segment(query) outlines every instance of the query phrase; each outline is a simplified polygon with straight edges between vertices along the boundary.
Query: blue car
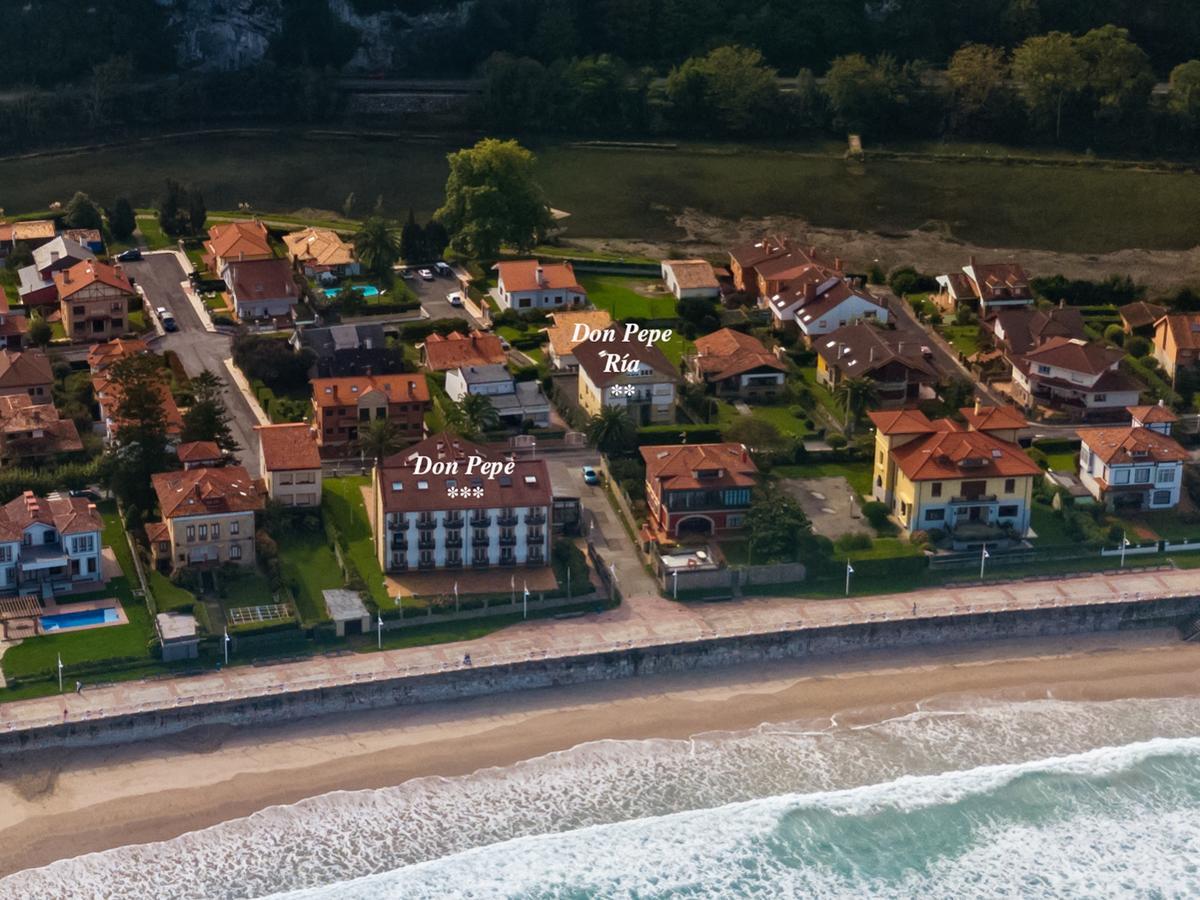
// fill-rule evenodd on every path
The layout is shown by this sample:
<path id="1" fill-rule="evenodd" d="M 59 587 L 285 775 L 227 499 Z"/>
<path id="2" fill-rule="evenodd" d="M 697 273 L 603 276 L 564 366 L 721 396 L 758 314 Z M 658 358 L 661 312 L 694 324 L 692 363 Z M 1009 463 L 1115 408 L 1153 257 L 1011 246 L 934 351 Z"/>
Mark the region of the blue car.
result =
<path id="1" fill-rule="evenodd" d="M 598 485 L 600 480 L 598 474 L 592 466 L 586 465 L 582 467 L 582 473 L 584 482 L 589 485 Z"/>

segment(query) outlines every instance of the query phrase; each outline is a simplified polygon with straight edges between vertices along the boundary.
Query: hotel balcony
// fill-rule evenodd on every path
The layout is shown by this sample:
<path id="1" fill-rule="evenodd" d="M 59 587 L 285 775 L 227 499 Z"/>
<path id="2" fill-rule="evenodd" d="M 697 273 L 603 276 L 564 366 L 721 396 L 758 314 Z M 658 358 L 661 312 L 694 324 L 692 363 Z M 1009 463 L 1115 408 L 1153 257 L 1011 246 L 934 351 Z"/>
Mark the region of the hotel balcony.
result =
<path id="1" fill-rule="evenodd" d="M 529 532 L 526 536 L 527 544 L 542 544 L 545 540 L 545 534 L 542 532 Z"/>
<path id="2" fill-rule="evenodd" d="M 545 559 L 539 554 L 530 554 L 527 558 L 526 562 L 527 566 L 541 566 L 545 564 Z"/>
<path id="3" fill-rule="evenodd" d="M 532 513 L 527 513 L 524 518 L 525 523 L 528 525 L 543 525 L 546 521 L 546 515 L 544 511 L 539 511 Z"/>
<path id="4" fill-rule="evenodd" d="M 430 570 L 435 568 L 435 563 L 432 559 L 427 561 L 423 560 L 418 562 L 418 570 Z"/>
<path id="5" fill-rule="evenodd" d="M 428 520 L 418 520 L 417 525 L 418 529 L 427 530 L 435 529 L 437 527 L 437 523 L 435 519 L 430 519 Z"/>
<path id="6" fill-rule="evenodd" d="M 516 534 L 511 535 L 501 535 L 499 538 L 499 545 L 511 547 L 516 545 L 517 541 Z"/>
<path id="7" fill-rule="evenodd" d="M 472 527 L 488 527 L 491 523 L 491 515 L 472 515 L 470 519 L 470 523 Z"/>
<path id="8" fill-rule="evenodd" d="M 464 523 L 464 517 L 461 515 L 454 515 L 444 519 L 443 524 L 446 529 L 450 529 L 461 528 Z"/>
<path id="9" fill-rule="evenodd" d="M 988 495 L 966 496 L 954 496 L 949 499 L 949 504 L 980 504 L 997 502 L 997 495 L 986 494 Z"/>
<path id="10" fill-rule="evenodd" d="M 405 537 L 399 536 L 394 536 L 391 541 L 390 545 L 393 550 L 408 550 L 408 543 Z"/>
<path id="11" fill-rule="evenodd" d="M 482 560 L 472 560 L 472 568 L 480 568 L 480 569 L 489 567 L 489 562 L 486 558 Z"/>
<path id="12" fill-rule="evenodd" d="M 516 525 L 518 521 L 518 516 L 514 513 L 503 513 L 497 516 L 497 524 L 502 527 L 512 527 Z"/>
<path id="13" fill-rule="evenodd" d="M 445 548 L 461 548 L 463 545 L 463 539 L 461 533 L 454 535 L 449 535 L 445 540 Z"/>
<path id="14" fill-rule="evenodd" d="M 502 557 L 499 561 L 499 565 L 502 567 L 512 567 L 516 565 L 516 559 L 514 555 L 509 557 Z"/>
<path id="15" fill-rule="evenodd" d="M 491 540 L 489 536 L 474 536 L 471 543 L 473 547 L 486 547 L 490 545 Z"/>
<path id="16" fill-rule="evenodd" d="M 436 542 L 432 536 L 422 535 L 417 544 L 418 549 L 423 550 L 431 550 L 435 548 Z"/>
<path id="17" fill-rule="evenodd" d="M 451 568 L 462 568 L 463 562 L 461 558 L 448 558 L 444 564 L 444 568 L 450 569 Z"/>

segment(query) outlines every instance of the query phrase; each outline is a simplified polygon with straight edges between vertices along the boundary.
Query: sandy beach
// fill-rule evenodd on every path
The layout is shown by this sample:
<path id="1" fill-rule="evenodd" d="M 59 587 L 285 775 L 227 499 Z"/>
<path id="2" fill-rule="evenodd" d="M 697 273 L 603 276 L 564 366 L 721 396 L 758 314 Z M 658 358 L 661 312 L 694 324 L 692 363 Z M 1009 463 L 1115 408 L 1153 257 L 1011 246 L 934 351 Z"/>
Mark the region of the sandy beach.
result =
<path id="1" fill-rule="evenodd" d="M 254 729 L 209 728 L 133 745 L 59 751 L 28 757 L 0 757 L 0 875 L 92 851 L 170 838 L 278 804 L 287 804 L 330 791 L 379 788 L 429 774 L 449 777 L 516 762 L 601 739 L 683 738 L 704 732 L 745 730 L 767 722 L 802 721 L 871 722 L 923 707 L 969 703 L 971 698 L 1090 700 L 1194 695 L 1200 673 L 1200 647 L 1180 643 L 1174 630 L 871 653 L 546 690 L 432 706 L 369 711 Z"/>

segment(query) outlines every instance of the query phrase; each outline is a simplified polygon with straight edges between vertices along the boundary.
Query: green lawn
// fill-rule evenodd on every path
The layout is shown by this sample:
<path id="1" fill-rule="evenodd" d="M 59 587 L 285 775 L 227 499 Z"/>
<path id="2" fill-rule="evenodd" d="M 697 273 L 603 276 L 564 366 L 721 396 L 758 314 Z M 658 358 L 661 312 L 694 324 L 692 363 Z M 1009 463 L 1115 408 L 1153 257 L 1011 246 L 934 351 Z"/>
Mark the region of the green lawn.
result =
<path id="1" fill-rule="evenodd" d="M 851 462 L 810 462 L 798 465 L 776 466 L 771 472 L 779 477 L 790 478 L 845 477 L 852 488 L 862 497 L 870 499 L 871 489 L 872 463 L 868 460 Z"/>
<path id="2" fill-rule="evenodd" d="M 947 341 L 951 343 L 955 350 L 967 357 L 974 355 L 979 349 L 979 326 L 974 324 L 968 325 L 942 325 L 938 330 Z"/>
<path id="3" fill-rule="evenodd" d="M 195 596 L 189 591 L 171 582 L 169 578 L 151 567 L 147 574 L 147 580 L 159 612 L 180 611 L 190 612 L 196 600 Z"/>
<path id="4" fill-rule="evenodd" d="M 1158 539 L 1176 541 L 1188 538 L 1200 538 L 1200 523 L 1184 521 L 1176 511 L 1160 511 L 1139 513 L 1125 516 L 1123 522 L 1130 526 L 1140 526 L 1155 533 Z M 1131 536 L 1129 540 L 1137 540 Z"/>
<path id="5" fill-rule="evenodd" d="M 920 556 L 924 552 L 920 546 L 914 545 L 904 538 L 890 537 L 873 537 L 871 547 L 866 549 L 857 549 L 844 553 L 839 550 L 835 550 L 834 559 L 855 561 L 873 559 L 890 559 L 898 557 Z"/>
<path id="6" fill-rule="evenodd" d="M 664 342 L 660 341 L 657 345 L 667 358 L 677 367 L 684 356 L 694 352 L 694 344 L 684 338 L 675 330 L 669 341 Z"/>
<path id="7" fill-rule="evenodd" d="M 298 534 L 288 533 L 278 541 L 283 580 L 292 587 L 302 619 L 306 623 L 321 621 L 328 619 L 321 592 L 327 589 L 343 588 L 343 580 L 333 551 L 328 545 L 324 535 Z"/>
<path id="8" fill-rule="evenodd" d="M 1046 456 L 1052 470 L 1062 472 L 1074 472 L 1078 470 L 1078 454 L 1071 452 L 1059 452 L 1057 453 L 1047 453 Z"/>
<path id="9" fill-rule="evenodd" d="M 673 318 L 676 314 L 676 300 L 671 294 L 650 297 L 640 291 L 653 280 L 647 277 L 583 275 L 579 280 L 588 293 L 588 298 L 596 308 L 608 310 L 615 320 L 631 318 L 656 319 Z"/>
<path id="10" fill-rule="evenodd" d="M 845 410 L 835 399 L 829 390 L 822 384 L 817 381 L 817 375 L 815 367 L 800 369 L 803 379 L 810 389 L 820 405 L 835 421 L 840 429 L 845 418 Z"/>
<path id="11" fill-rule="evenodd" d="M 235 577 L 224 577 L 221 582 L 222 603 L 225 608 L 264 605 L 276 602 L 275 597 L 264 574 L 257 569 L 245 568 L 238 571 Z"/>
<path id="12" fill-rule="evenodd" d="M 802 418 L 798 418 L 791 413 L 789 406 L 773 405 L 753 405 L 751 409 L 751 416 L 769 422 L 777 428 L 782 434 L 797 437 L 803 437 L 807 432 Z"/>
<path id="13" fill-rule="evenodd" d="M 155 214 L 151 213 L 139 213 L 137 216 L 138 230 L 144 238 L 149 249 L 154 250 L 172 247 L 174 243 L 162 230 Z"/>
<path id="14" fill-rule="evenodd" d="M 384 589 L 383 573 L 376 558 L 370 525 L 362 495 L 361 488 L 371 483 L 369 477 L 325 478 L 322 499 L 323 515 L 332 516 L 333 524 L 345 543 L 347 560 L 358 572 L 366 584 L 371 598 L 379 606 L 387 608 L 395 605 Z"/>

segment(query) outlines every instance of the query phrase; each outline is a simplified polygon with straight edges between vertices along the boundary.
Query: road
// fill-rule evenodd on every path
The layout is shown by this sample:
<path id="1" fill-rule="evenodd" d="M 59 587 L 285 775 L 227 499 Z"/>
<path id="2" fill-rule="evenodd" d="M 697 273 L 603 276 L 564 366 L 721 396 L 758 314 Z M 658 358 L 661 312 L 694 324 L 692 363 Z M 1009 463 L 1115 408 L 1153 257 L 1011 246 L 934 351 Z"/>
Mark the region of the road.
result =
<path id="1" fill-rule="evenodd" d="M 260 477 L 257 448 L 257 435 L 253 430 L 258 421 L 248 402 L 231 378 L 224 363 L 231 355 L 232 338 L 227 334 L 207 331 L 199 315 L 181 287 L 187 276 L 174 252 L 146 253 L 142 260 L 122 264 L 144 289 L 147 305 L 154 308 L 165 307 L 174 315 L 180 330 L 166 335 L 155 344 L 158 351 L 172 350 L 176 353 L 188 374 L 193 377 L 206 369 L 218 376 L 226 385 L 225 402 L 230 414 L 232 431 L 241 449 L 237 456 L 253 477 Z"/>

